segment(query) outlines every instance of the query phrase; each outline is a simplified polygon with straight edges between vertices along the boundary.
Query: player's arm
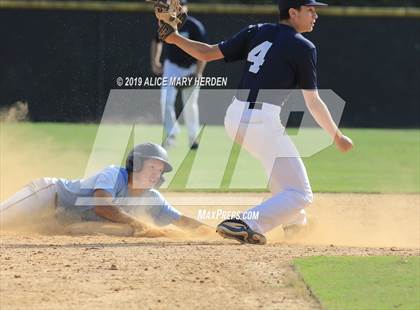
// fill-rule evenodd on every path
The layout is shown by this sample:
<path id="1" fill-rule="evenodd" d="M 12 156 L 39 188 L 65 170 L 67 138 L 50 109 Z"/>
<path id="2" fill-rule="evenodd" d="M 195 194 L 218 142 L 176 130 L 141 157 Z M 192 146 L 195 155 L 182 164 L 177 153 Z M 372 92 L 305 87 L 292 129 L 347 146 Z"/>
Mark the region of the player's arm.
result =
<path id="1" fill-rule="evenodd" d="M 196 41 L 186 38 L 180 35 L 176 32 L 174 32 L 165 39 L 165 42 L 169 44 L 174 44 L 185 52 L 198 60 L 208 62 L 224 58 L 224 56 L 217 44 L 213 45 L 209 45 L 209 44 Z"/>
<path id="2" fill-rule="evenodd" d="M 134 236 L 141 237 L 155 238 L 156 237 L 177 237 L 178 233 L 174 231 L 167 229 L 162 229 L 150 226 L 142 222 L 128 214 L 124 212 L 116 206 L 111 204 L 95 206 L 95 213 L 99 216 L 101 216 L 111 221 L 118 223 L 122 223 L 130 225 L 134 230 Z M 107 192 L 103 190 L 96 190 L 94 193 L 94 197 L 101 198 L 112 198 L 112 196 Z"/>
<path id="3" fill-rule="evenodd" d="M 298 77 L 298 84 L 302 90 L 306 105 L 308 108 L 311 114 L 319 125 L 331 136 L 338 149 L 342 152 L 347 152 L 353 147 L 353 143 L 351 139 L 343 135 L 333 120 L 327 107 L 319 95 L 317 88 L 317 70 L 316 66 L 317 60 L 317 54 L 315 46 L 308 46 L 310 47 L 303 48 L 297 53 L 295 54 Z"/>
<path id="4" fill-rule="evenodd" d="M 332 137 L 338 149 L 342 152 L 347 152 L 353 147 L 353 143 L 351 139 L 344 135 L 342 133 L 338 128 L 331 116 L 331 115 L 327 107 L 323 101 L 320 97 L 318 92 L 315 88 L 315 90 L 303 90 L 303 95 L 307 106 L 311 114 L 319 125 Z"/>
<path id="5" fill-rule="evenodd" d="M 215 230 L 209 226 L 194 219 L 183 215 L 181 215 L 179 219 L 176 221 L 171 224 L 173 224 L 179 228 L 186 230 L 192 231 L 196 233 L 203 234 L 210 234 L 214 233 Z"/>
<path id="6" fill-rule="evenodd" d="M 163 44 L 163 43 L 155 38 L 151 40 L 150 54 L 151 68 L 152 72 L 156 75 L 161 75 L 162 73 L 162 64 L 160 60 L 162 54 Z"/>
<path id="7" fill-rule="evenodd" d="M 106 204 L 102 205 L 95 206 L 94 210 L 97 215 L 116 223 L 128 224 L 137 232 L 143 233 L 147 238 L 147 233 L 151 233 L 156 234 L 155 229 L 126 213 L 116 206 L 111 204 Z M 105 198 L 112 199 L 112 195 L 105 191 L 100 189 L 96 189 L 93 195 L 96 198 Z"/>
<path id="8" fill-rule="evenodd" d="M 149 226 L 139 221 L 133 217 L 126 213 L 116 206 L 111 204 L 105 204 L 103 205 L 97 205 L 94 210 L 97 215 L 107 219 L 114 222 L 119 223 L 128 224 L 139 230 L 148 230 Z M 94 197 L 99 199 L 104 198 L 112 199 L 112 195 L 104 190 L 98 189 L 94 193 Z"/>

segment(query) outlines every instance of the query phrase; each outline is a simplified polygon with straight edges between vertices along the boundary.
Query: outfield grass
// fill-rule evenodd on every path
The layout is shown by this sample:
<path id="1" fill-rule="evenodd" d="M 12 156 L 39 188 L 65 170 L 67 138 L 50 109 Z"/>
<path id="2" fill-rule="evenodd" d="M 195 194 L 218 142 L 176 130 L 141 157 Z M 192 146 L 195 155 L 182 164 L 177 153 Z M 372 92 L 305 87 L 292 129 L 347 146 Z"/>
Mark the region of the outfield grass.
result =
<path id="1" fill-rule="evenodd" d="M 312 185 L 316 191 L 341 192 L 413 192 L 419 193 L 420 155 L 420 130 L 389 130 L 367 129 L 348 129 L 344 131 L 354 140 L 355 149 L 349 153 L 345 154 L 338 153 L 333 146 L 310 158 L 304 159 Z"/>
<path id="2" fill-rule="evenodd" d="M 353 138 L 356 147 L 351 153 L 340 154 L 333 145 L 310 157 L 303 159 L 307 168 L 313 189 L 317 192 L 367 192 L 390 193 L 419 193 L 420 130 L 346 129 L 346 134 Z M 177 189 L 238 190 L 252 191 L 266 189 L 265 175 L 260 164 L 244 151 L 240 152 L 235 171 L 229 171 L 233 166 L 227 167 L 228 157 L 233 147 L 225 133 L 223 127 L 209 126 L 204 130 L 199 151 L 195 153 L 188 153 L 186 130 L 182 132 L 177 147 L 170 150 L 170 157 L 176 171 L 168 175 L 168 183 L 172 189 Z M 77 178 L 83 175 L 98 132 L 98 124 L 33 123 L 19 123 L 17 124 L 2 124 L 1 130 L 3 150 L 19 149 L 16 143 L 28 145 L 28 149 L 23 148 L 23 152 L 29 152 L 36 157 L 37 152 L 49 152 L 56 159 L 66 160 L 64 154 L 71 152 L 78 155 L 77 162 L 67 163 L 60 163 L 60 169 L 55 169 L 53 164 L 45 173 L 49 175 L 70 178 Z M 137 126 L 134 132 L 127 126 L 112 126 L 104 135 L 101 152 L 110 156 L 101 156 L 94 160 L 97 169 L 109 164 L 118 164 L 122 162 L 121 148 L 125 148 L 128 143 L 148 141 L 160 143 L 162 134 L 161 126 Z M 231 172 L 232 179 L 226 182 L 227 172 Z"/>
<path id="3" fill-rule="evenodd" d="M 309 257 L 311 258 L 295 259 L 294 264 L 313 294 L 320 302 L 325 310 L 374 310 L 397 309 L 413 310 L 420 309 L 420 257 Z"/>

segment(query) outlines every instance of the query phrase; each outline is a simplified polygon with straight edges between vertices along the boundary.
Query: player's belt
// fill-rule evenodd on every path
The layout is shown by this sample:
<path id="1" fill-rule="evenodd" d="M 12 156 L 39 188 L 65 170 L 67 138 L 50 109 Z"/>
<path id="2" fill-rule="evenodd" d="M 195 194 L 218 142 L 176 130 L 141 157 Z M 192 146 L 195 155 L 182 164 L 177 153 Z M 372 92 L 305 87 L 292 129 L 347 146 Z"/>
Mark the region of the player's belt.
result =
<path id="1" fill-rule="evenodd" d="M 263 103 L 261 102 L 249 102 L 248 109 L 254 109 L 261 110 L 263 105 Z"/>

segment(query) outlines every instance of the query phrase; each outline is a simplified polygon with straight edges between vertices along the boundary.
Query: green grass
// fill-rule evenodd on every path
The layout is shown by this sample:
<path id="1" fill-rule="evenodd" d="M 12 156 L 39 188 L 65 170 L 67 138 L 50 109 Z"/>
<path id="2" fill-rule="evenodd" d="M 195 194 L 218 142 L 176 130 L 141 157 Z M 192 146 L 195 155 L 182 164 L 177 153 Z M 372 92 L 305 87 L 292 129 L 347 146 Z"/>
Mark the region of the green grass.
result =
<path id="1" fill-rule="evenodd" d="M 343 131 L 354 140 L 355 148 L 350 153 L 344 154 L 338 153 L 333 146 L 310 158 L 304 159 L 310 179 L 316 191 L 345 192 L 351 191 L 356 192 L 419 192 L 420 156 L 420 130 L 389 130 L 367 129 L 349 129 Z"/>
<path id="2" fill-rule="evenodd" d="M 375 310 L 396 309 L 415 310 L 420 309 L 420 257 L 309 257 L 311 258 L 295 259 L 294 264 L 313 294 L 320 302 L 325 310 Z"/>
<path id="3" fill-rule="evenodd" d="M 317 192 L 367 192 L 390 193 L 419 193 L 420 130 L 348 129 L 344 132 L 353 138 L 356 147 L 351 153 L 340 154 L 333 145 L 316 154 L 303 159 L 307 168 L 313 190 Z M 72 178 L 78 178 L 85 175 L 87 163 L 98 133 L 98 124 L 33 123 L 18 123 L 16 124 L 2 124 L 1 131 L 2 165 L 16 164 L 7 157 L 14 152 L 20 152 L 28 166 L 46 166 L 39 170 L 45 175 Z M 233 147 L 225 132 L 223 127 L 208 126 L 203 130 L 200 148 L 197 153 L 188 153 L 186 133 L 185 128 L 180 136 L 177 147 L 170 150 L 171 161 L 176 170 L 167 177 L 171 189 L 251 191 L 266 189 L 266 180 L 261 164 L 244 151 L 240 151 L 234 170 L 232 165 L 228 166 L 228 159 Z M 135 143 L 149 141 L 160 143 L 162 134 L 161 126 L 137 126 L 133 133 L 130 126 L 115 125 L 107 128 L 99 148 L 100 156 L 95 157 L 89 171 L 94 171 L 108 164 L 119 164 L 123 162 L 123 154 L 120 150 L 125 150 L 130 141 Z"/>

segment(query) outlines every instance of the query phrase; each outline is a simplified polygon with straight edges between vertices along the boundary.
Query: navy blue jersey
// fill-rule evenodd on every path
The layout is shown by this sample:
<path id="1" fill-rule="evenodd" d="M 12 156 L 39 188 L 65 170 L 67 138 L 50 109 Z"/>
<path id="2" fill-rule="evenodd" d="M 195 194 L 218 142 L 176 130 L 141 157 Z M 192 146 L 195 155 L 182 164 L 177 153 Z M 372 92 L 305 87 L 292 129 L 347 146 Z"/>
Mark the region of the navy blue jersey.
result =
<path id="1" fill-rule="evenodd" d="M 206 31 L 204 27 L 201 22 L 194 18 L 189 15 L 183 27 L 179 31 L 180 35 L 193 40 L 207 43 L 207 36 Z M 197 60 L 186 53 L 176 46 L 169 44 L 166 47 L 166 59 L 180 66 L 185 68 L 189 67 L 197 62 Z"/>
<path id="2" fill-rule="evenodd" d="M 239 88 L 251 91 L 247 101 L 256 101 L 259 89 L 317 89 L 316 52 L 316 48 L 314 44 L 297 32 L 292 27 L 282 24 L 260 24 L 247 27 L 229 39 L 220 43 L 219 47 L 225 58 L 225 61 L 230 62 L 240 60 L 246 60 L 246 62 Z"/>

